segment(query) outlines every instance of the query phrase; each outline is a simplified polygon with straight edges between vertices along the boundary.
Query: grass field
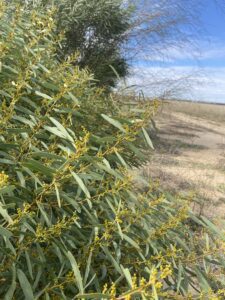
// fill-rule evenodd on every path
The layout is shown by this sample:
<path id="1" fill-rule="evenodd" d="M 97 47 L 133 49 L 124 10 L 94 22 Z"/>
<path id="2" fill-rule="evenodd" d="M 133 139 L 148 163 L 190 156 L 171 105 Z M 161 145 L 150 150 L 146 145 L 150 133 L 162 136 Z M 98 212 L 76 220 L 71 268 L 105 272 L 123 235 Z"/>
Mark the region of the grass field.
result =
<path id="1" fill-rule="evenodd" d="M 225 214 L 225 105 L 217 105 L 177 101 L 163 102 L 156 118 L 157 132 L 153 137 L 155 148 L 154 153 L 150 159 L 150 163 L 146 165 L 143 171 L 145 175 L 154 180 L 159 179 L 163 187 L 177 193 L 194 193 L 199 204 L 194 207 L 199 213 L 203 213 L 210 217 L 214 217 L 219 216 L 224 218 Z"/>
<path id="2" fill-rule="evenodd" d="M 168 102 L 162 102 L 161 110 L 159 111 L 175 112 L 179 112 L 197 118 L 204 119 L 208 121 L 213 121 L 221 123 L 225 123 L 225 105 L 218 104 L 204 103 L 185 101 L 172 101 Z"/>

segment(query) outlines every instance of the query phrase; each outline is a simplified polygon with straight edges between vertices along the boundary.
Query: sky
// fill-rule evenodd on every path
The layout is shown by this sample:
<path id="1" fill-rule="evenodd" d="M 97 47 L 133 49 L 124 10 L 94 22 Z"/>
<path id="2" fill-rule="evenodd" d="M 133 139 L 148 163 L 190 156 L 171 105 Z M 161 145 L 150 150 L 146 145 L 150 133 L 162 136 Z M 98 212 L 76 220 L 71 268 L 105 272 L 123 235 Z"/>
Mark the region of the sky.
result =
<path id="1" fill-rule="evenodd" d="M 145 57 L 136 61 L 133 65 L 130 77 L 127 84 L 137 86 L 137 89 L 141 90 L 148 95 L 155 95 L 162 92 L 162 85 L 165 91 L 172 97 L 201 101 L 212 102 L 225 103 L 225 11 L 219 6 L 215 4 L 214 0 L 203 0 L 202 12 L 197 27 L 198 32 L 193 43 L 185 43 L 179 48 L 168 46 L 165 50 L 165 55 L 163 56 L 156 53 L 149 57 Z"/>

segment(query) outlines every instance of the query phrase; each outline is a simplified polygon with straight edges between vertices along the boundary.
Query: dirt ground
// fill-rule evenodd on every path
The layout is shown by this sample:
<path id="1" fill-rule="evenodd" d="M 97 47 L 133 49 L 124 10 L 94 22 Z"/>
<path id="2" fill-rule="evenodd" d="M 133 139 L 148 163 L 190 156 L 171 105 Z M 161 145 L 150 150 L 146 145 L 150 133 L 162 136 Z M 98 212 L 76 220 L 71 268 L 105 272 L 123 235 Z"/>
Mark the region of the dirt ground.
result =
<path id="1" fill-rule="evenodd" d="M 165 188 L 177 193 L 177 192 L 186 193 L 193 192 L 196 196 L 198 204 L 194 204 L 194 210 L 209 217 L 224 219 L 225 215 L 225 106 L 201 104 L 189 104 L 185 102 L 184 106 L 180 102 L 178 106 L 173 103 L 163 106 L 156 118 L 157 134 L 153 137 L 155 150 L 148 164 L 144 167 L 143 171 L 146 176 L 155 180 L 160 180 L 161 185 Z"/>

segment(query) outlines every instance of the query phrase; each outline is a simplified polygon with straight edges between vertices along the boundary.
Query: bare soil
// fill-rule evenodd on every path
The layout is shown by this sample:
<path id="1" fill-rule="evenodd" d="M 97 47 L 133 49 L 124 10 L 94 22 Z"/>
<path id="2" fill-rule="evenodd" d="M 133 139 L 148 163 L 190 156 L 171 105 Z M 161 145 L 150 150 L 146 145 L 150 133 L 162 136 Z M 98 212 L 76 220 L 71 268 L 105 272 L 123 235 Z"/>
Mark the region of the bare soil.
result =
<path id="1" fill-rule="evenodd" d="M 225 215 L 225 106 L 211 105 L 211 110 L 208 105 L 201 104 L 199 109 L 199 104 L 189 103 L 185 102 L 184 109 L 179 101 L 179 105 L 170 104 L 164 105 L 162 109 L 156 117 L 157 135 L 153 137 L 155 150 L 149 162 L 143 169 L 144 174 L 154 180 L 160 180 L 161 185 L 166 189 L 178 193 L 195 193 L 198 204 L 194 204 L 194 210 L 209 217 L 216 218 L 218 217 L 224 219 Z M 216 110 L 218 113 L 218 119 L 216 116 Z M 194 108 L 198 109 L 197 114 Z"/>

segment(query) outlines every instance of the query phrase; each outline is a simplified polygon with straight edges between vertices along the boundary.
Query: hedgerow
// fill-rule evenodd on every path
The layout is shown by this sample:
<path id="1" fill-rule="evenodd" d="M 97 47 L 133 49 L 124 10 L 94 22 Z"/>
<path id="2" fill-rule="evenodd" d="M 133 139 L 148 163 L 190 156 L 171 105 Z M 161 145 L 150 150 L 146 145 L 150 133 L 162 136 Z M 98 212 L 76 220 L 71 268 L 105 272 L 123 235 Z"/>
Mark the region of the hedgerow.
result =
<path id="1" fill-rule="evenodd" d="M 86 71 L 71 65 L 77 54 L 62 62 L 57 59 L 56 52 L 64 36 L 55 36 L 54 9 L 27 12 L 22 6 L 14 7 L 0 0 L 1 21 L 0 26 L 0 196 L 0 299 L 8 299 L 145 299 L 224 299 L 224 243 L 224 233 L 204 217 L 198 218 L 189 210 L 191 197 L 174 197 L 135 174 L 135 169 L 145 160 L 148 148 L 152 146 L 146 128 L 157 107 L 157 103 L 133 103 L 126 98 L 126 103 L 119 97 L 107 96 L 95 85 L 92 76 Z"/>

